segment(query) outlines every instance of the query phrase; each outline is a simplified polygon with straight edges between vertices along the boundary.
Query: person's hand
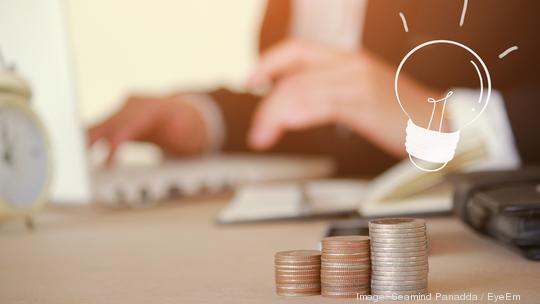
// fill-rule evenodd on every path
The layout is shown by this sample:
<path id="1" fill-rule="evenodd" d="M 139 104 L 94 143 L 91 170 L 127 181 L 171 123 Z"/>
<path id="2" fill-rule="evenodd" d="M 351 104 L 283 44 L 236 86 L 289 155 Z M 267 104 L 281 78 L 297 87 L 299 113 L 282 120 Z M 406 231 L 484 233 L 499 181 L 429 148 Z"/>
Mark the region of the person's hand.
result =
<path id="1" fill-rule="evenodd" d="M 262 103 L 255 116 L 249 138 L 250 145 L 257 149 L 267 149 L 276 143 L 284 132 L 290 130 L 298 130 L 331 123 L 336 123 L 345 125 L 389 152 L 400 157 L 404 156 L 403 139 L 407 118 L 395 99 L 393 82 L 395 70 L 381 60 L 366 52 L 353 52 L 347 53 L 298 42 L 290 41 L 277 46 L 262 56 L 260 63 L 250 81 L 250 85 L 259 85 L 262 81 L 272 79 L 276 81 L 274 87 Z M 437 96 L 441 94 L 429 89 L 404 76 L 400 82 L 400 91 L 403 99 L 420 101 L 408 109 L 409 113 L 414 112 L 430 113 L 431 109 L 426 101 L 428 97 Z"/>
<path id="2" fill-rule="evenodd" d="M 116 151 L 121 144 L 128 141 L 142 141 L 155 143 L 168 153 L 177 154 L 192 154 L 200 152 L 204 149 L 207 141 L 207 135 L 203 119 L 196 109 L 188 102 L 183 101 L 181 96 L 163 97 L 159 98 L 137 96 L 128 98 L 120 110 L 104 121 L 91 128 L 88 132 L 89 140 L 91 145 L 100 140 L 106 140 L 110 146 L 106 164 L 109 168 L 113 164 Z"/>

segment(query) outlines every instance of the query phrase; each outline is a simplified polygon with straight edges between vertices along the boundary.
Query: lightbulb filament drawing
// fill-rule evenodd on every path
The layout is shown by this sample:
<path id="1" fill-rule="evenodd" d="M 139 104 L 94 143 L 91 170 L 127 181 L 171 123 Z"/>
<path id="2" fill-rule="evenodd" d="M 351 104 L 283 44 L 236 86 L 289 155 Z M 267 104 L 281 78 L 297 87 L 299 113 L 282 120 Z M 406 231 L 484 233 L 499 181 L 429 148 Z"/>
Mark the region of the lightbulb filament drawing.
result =
<path id="1" fill-rule="evenodd" d="M 428 98 L 427 101 L 429 103 L 433 103 L 433 107 L 429 122 L 427 127 L 428 131 L 431 127 L 436 108 L 438 103 L 443 102 L 442 112 L 441 114 L 440 123 L 438 131 L 441 132 L 442 128 L 442 123 L 444 118 L 444 114 L 447 102 L 449 97 L 453 95 L 453 91 L 449 91 L 446 96 L 440 99 L 436 100 L 433 98 Z"/>

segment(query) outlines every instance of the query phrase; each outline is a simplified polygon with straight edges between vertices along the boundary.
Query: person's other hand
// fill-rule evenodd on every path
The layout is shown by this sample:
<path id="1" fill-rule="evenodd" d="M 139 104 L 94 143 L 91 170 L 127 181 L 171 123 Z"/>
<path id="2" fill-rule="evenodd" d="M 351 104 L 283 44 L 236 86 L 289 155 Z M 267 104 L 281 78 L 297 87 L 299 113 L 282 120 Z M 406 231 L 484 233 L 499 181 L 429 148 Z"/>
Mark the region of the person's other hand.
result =
<path id="1" fill-rule="evenodd" d="M 258 84 L 263 79 L 276 79 L 275 86 L 259 107 L 255 116 L 249 138 L 249 142 L 254 149 L 267 149 L 274 145 L 285 131 L 298 130 L 331 123 L 338 123 L 347 126 L 390 153 L 401 157 L 405 155 L 403 147 L 403 138 L 407 117 L 401 110 L 394 96 L 394 69 L 390 66 L 367 52 L 356 52 L 346 53 L 296 42 L 287 42 L 276 47 L 262 56 L 260 64 L 251 78 L 250 84 Z M 400 91 L 403 99 L 420 101 L 408 109 L 409 113 L 421 112 L 419 117 L 426 113 L 428 119 L 431 109 L 427 102 L 420 102 L 441 94 L 415 82 L 404 75 L 400 81 Z"/>
<path id="2" fill-rule="evenodd" d="M 200 152 L 204 149 L 207 141 L 207 135 L 203 119 L 196 109 L 188 102 L 183 101 L 181 96 L 163 97 L 159 98 L 153 97 L 134 96 L 127 99 L 122 108 L 110 117 L 89 129 L 88 133 L 90 145 L 100 140 L 105 140 L 110 145 L 106 164 L 109 168 L 113 163 L 117 149 L 123 143 L 129 141 L 142 141 L 154 143 L 161 147 L 164 151 L 174 154 L 192 154 Z"/>
<path id="3" fill-rule="evenodd" d="M 343 53 L 337 51 L 333 48 L 314 44 L 299 40 L 289 39 L 274 46 L 262 54 L 256 67 L 247 81 L 247 87 L 253 89 L 265 85 L 270 82 L 279 80 L 279 78 L 287 76 L 289 74 L 300 71 L 308 67 L 319 66 L 323 64 L 327 64 L 340 57 Z"/>

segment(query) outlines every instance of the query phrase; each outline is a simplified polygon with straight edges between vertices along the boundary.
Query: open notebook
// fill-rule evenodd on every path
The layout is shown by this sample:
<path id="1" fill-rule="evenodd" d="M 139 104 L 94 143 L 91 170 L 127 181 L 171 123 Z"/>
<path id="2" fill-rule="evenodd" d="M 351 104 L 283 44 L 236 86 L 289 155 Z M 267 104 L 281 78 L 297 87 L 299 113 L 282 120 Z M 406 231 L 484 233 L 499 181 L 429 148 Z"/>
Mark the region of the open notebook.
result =
<path id="1" fill-rule="evenodd" d="M 378 217 L 382 216 L 449 212 L 452 206 L 451 191 L 444 178 L 449 172 L 485 169 L 512 168 L 519 163 L 511 157 L 499 154 L 489 136 L 472 133 L 462 137 L 455 157 L 444 170 L 436 172 L 423 172 L 414 167 L 408 160 L 404 160 L 371 181 L 363 180 L 341 180 L 337 179 L 255 185 L 245 185 L 237 189 L 235 197 L 231 201 L 218 215 L 218 222 L 225 223 L 303 217 L 350 212 L 357 212 L 364 217 Z"/>

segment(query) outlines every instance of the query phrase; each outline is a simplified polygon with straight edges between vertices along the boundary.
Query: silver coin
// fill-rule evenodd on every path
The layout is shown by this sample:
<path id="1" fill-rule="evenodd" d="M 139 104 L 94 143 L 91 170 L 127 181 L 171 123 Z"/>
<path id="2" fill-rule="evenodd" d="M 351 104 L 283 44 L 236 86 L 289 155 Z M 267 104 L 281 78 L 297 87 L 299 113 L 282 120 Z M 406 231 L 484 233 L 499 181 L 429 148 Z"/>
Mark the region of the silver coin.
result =
<path id="1" fill-rule="evenodd" d="M 428 249 L 427 245 L 422 245 L 424 246 L 411 247 L 397 246 L 399 247 L 393 246 L 395 247 L 382 247 L 376 246 L 372 247 L 372 253 L 377 253 L 375 254 L 382 253 L 413 253 L 417 254 L 423 251 L 426 255 L 428 251 Z"/>
<path id="2" fill-rule="evenodd" d="M 399 295 L 411 295 L 424 294 L 428 293 L 428 287 L 427 288 L 415 290 L 405 291 L 385 290 L 371 289 L 371 294 L 374 295 L 385 295 L 389 296 L 394 295 L 398 296 Z"/>
<path id="3" fill-rule="evenodd" d="M 336 284 L 340 285 L 347 284 L 356 284 L 354 285 L 361 284 L 369 284 L 370 282 L 370 277 L 358 277 L 354 278 L 340 277 L 325 277 L 321 278 L 320 282 L 324 284 Z"/>
<path id="4" fill-rule="evenodd" d="M 361 257 L 356 256 L 348 257 L 333 257 L 329 258 L 325 256 L 321 261 L 324 262 L 341 261 L 350 262 L 348 261 L 355 262 L 360 262 L 369 261 L 370 259 L 370 255 L 366 255 Z"/>
<path id="5" fill-rule="evenodd" d="M 326 253 L 321 256 L 323 257 L 360 257 L 369 256 L 369 247 L 367 247 L 367 248 L 364 252 L 348 253 Z"/>
<path id="6" fill-rule="evenodd" d="M 416 237 L 411 237 L 407 238 L 403 237 L 375 237 L 371 243 L 371 247 L 373 244 L 386 243 L 400 243 L 398 244 L 407 243 L 419 243 L 427 241 L 427 237 L 425 236 L 420 236 Z"/>
<path id="7" fill-rule="evenodd" d="M 303 289 L 320 288 L 322 284 L 318 283 L 312 283 L 302 284 L 290 283 L 288 284 L 276 284 L 276 288 L 285 289 L 292 289 L 290 290 L 299 289 Z"/>
<path id="8" fill-rule="evenodd" d="M 365 281 L 322 281 L 321 283 L 324 289 L 332 289 L 336 290 L 341 289 L 350 289 L 348 290 L 354 289 L 358 289 L 362 288 L 365 289 L 370 288 L 370 284 L 371 284 L 369 280 Z"/>
<path id="9" fill-rule="evenodd" d="M 360 255 L 364 254 L 369 253 L 370 249 L 369 245 L 366 246 L 358 249 L 354 248 L 351 249 L 347 248 L 341 248 L 333 249 L 323 248 L 322 256 L 323 255 Z"/>
<path id="10" fill-rule="evenodd" d="M 359 294 L 360 295 L 368 295 L 370 294 L 369 290 L 362 290 L 364 291 L 346 292 L 342 292 L 326 291 L 322 291 L 321 294 L 322 296 L 327 297 L 347 298 L 357 298 Z"/>
<path id="11" fill-rule="evenodd" d="M 382 239 L 372 242 L 370 248 L 377 247 L 413 247 L 417 246 L 426 245 L 427 244 L 427 240 L 424 236 L 424 238 L 406 239 Z"/>
<path id="12" fill-rule="evenodd" d="M 274 265 L 276 269 L 318 269 L 322 266 L 318 265 Z"/>
<path id="13" fill-rule="evenodd" d="M 424 265 L 428 265 L 429 261 L 430 260 L 420 260 L 408 262 L 404 261 L 387 261 L 373 260 L 371 265 L 384 266 L 388 263 L 394 264 L 395 265 L 404 266 L 406 267 L 408 265 L 413 266 Z"/>
<path id="14" fill-rule="evenodd" d="M 381 271 L 386 272 L 384 271 L 393 272 L 410 272 L 414 271 L 427 270 L 429 269 L 428 264 L 424 264 L 426 265 L 406 266 L 388 266 L 372 265 L 372 272 Z"/>
<path id="15" fill-rule="evenodd" d="M 373 271 L 371 275 L 371 279 L 384 280 L 417 280 L 421 279 L 428 278 L 429 273 L 429 269 L 421 269 L 419 270 L 409 271 L 405 272 L 397 271 Z"/>
<path id="16" fill-rule="evenodd" d="M 427 276 L 428 274 L 428 269 L 424 269 L 412 270 L 404 271 L 399 269 L 397 270 L 373 270 L 372 273 L 372 277 L 381 276 L 388 276 L 397 277 L 402 276 L 400 277 L 409 276 L 419 276 L 423 275 Z"/>
<path id="17" fill-rule="evenodd" d="M 409 292 L 413 291 L 423 290 L 428 288 L 427 284 L 422 284 L 424 285 L 412 286 L 376 286 L 372 285 L 370 290 L 383 291 L 395 291 L 402 292 L 407 291 Z"/>
<path id="18" fill-rule="evenodd" d="M 396 234 L 411 233 L 425 232 L 427 231 L 426 226 L 419 227 L 413 228 L 393 227 L 375 227 L 373 226 L 369 228 L 369 233 L 375 232 L 384 233 Z"/>
<path id="19" fill-rule="evenodd" d="M 424 285 L 410 286 L 396 286 L 398 285 L 392 286 L 387 286 L 373 285 L 371 286 L 371 290 L 384 291 L 400 291 L 398 292 L 408 291 L 408 292 L 421 290 L 426 289 L 428 288 L 427 284 L 422 284 Z"/>
<path id="20" fill-rule="evenodd" d="M 322 265 L 324 262 L 324 265 L 331 265 L 335 264 L 342 265 L 340 264 L 347 265 L 366 265 L 370 264 L 371 259 L 367 259 L 365 260 L 338 260 L 324 261 L 320 264 Z"/>
<path id="21" fill-rule="evenodd" d="M 379 256 L 374 257 L 372 260 L 380 261 L 380 262 L 384 261 L 393 262 L 406 262 L 423 261 L 427 261 L 428 257 L 426 255 L 422 256 L 401 256 L 397 255 L 399 256 L 393 256 L 389 257 Z"/>
<path id="22" fill-rule="evenodd" d="M 370 279 L 382 282 L 394 282 L 397 284 L 398 282 L 407 281 L 411 281 L 411 282 L 423 280 L 427 280 L 427 276 L 425 275 L 421 276 L 415 277 L 406 276 L 408 277 L 386 277 L 374 276 Z"/>
<path id="23" fill-rule="evenodd" d="M 426 225 L 425 220 L 421 219 L 407 218 L 389 218 L 383 219 L 373 220 L 369 221 L 369 227 L 378 228 L 396 227 L 405 228 L 414 228 L 423 227 Z"/>
<path id="24" fill-rule="evenodd" d="M 429 269 L 424 269 L 422 270 L 413 271 L 405 272 L 396 272 L 386 271 L 382 272 L 378 271 L 374 271 L 371 276 L 372 279 L 379 280 L 415 280 L 424 279 L 428 277 Z"/>
<path id="25" fill-rule="evenodd" d="M 415 244 L 407 243 L 399 245 L 393 244 L 387 244 L 373 243 L 371 247 L 372 253 L 375 249 L 375 251 L 383 251 L 389 250 L 386 252 L 402 252 L 419 251 L 423 249 L 427 249 L 428 245 L 426 241 L 422 243 L 413 243 Z"/>
<path id="26" fill-rule="evenodd" d="M 322 261 L 321 264 L 322 265 L 323 263 L 328 264 L 334 263 L 339 264 L 369 264 L 371 260 L 371 258 L 367 258 L 363 259 L 330 259 Z"/>
<path id="27" fill-rule="evenodd" d="M 379 238 L 381 239 L 376 239 L 371 243 L 370 248 L 372 248 L 375 246 L 385 246 L 389 247 L 396 246 L 406 246 L 411 247 L 418 246 L 422 244 L 427 244 L 429 240 L 425 237 L 419 237 L 421 238 L 400 239 L 402 238 L 387 239 Z"/>
<path id="28" fill-rule="evenodd" d="M 410 281 L 427 280 L 427 275 L 407 276 L 401 276 L 397 275 L 393 276 L 388 276 L 372 275 L 371 278 L 372 280 L 381 281 L 391 281 L 393 282 Z"/>
<path id="29" fill-rule="evenodd" d="M 405 250 L 401 248 L 382 249 L 378 248 L 373 248 L 372 255 L 372 259 L 376 258 L 380 254 L 387 254 L 391 256 L 394 254 L 398 255 L 402 254 L 401 256 L 405 257 L 408 256 L 419 256 L 423 254 L 423 255 L 428 256 L 428 248 L 417 248 L 409 250 Z"/>
<path id="30" fill-rule="evenodd" d="M 369 273 L 370 271 L 370 267 L 352 268 L 339 268 L 341 267 L 335 268 L 328 267 L 324 267 L 320 270 L 321 275 L 332 274 L 342 274 L 346 275 L 351 274 L 360 274 Z"/>
<path id="31" fill-rule="evenodd" d="M 364 276 L 366 277 L 321 277 L 321 281 L 322 283 L 335 284 L 352 284 L 369 283 L 370 281 L 370 277 L 368 276 Z"/>
<path id="32" fill-rule="evenodd" d="M 382 263 L 378 263 L 376 264 L 372 264 L 372 268 L 373 270 L 377 269 L 380 270 L 382 266 L 383 267 L 391 267 L 403 269 L 409 269 L 415 267 L 421 267 L 421 269 L 429 269 L 429 265 L 428 263 L 424 263 L 420 264 L 421 263 L 415 264 L 402 264 L 392 263 L 388 263 L 380 264 Z"/>
<path id="33" fill-rule="evenodd" d="M 331 265 L 325 265 L 322 267 L 326 270 L 335 270 L 342 269 L 340 270 L 347 269 L 368 269 L 370 268 L 370 264 L 362 265 L 358 265 L 340 264 L 335 264 Z"/>
<path id="34" fill-rule="evenodd" d="M 373 260 L 371 264 L 374 266 L 402 266 L 406 267 L 413 266 L 417 266 L 428 265 L 428 261 L 427 260 L 421 261 L 403 262 L 383 261 Z"/>
<path id="35" fill-rule="evenodd" d="M 355 285 L 344 286 L 340 285 L 329 285 L 323 284 L 321 288 L 326 291 L 339 291 L 344 292 L 349 291 L 347 292 L 358 291 L 368 290 L 371 288 L 370 285 L 371 284 Z"/>
<path id="36" fill-rule="evenodd" d="M 425 277 L 413 280 L 393 280 L 387 279 L 381 280 L 376 278 L 372 278 L 371 281 L 372 286 L 373 284 L 383 286 L 391 286 L 395 285 L 404 286 L 414 286 L 418 285 L 427 284 L 427 278 Z"/>
<path id="37" fill-rule="evenodd" d="M 385 265 L 373 264 L 371 268 L 372 268 L 372 271 L 411 271 L 424 270 L 429 268 L 428 263 L 424 263 L 426 264 L 414 265 L 394 265 L 396 266 L 389 265 Z"/>
<path id="38" fill-rule="evenodd" d="M 334 268 L 336 269 L 328 268 L 324 268 L 320 271 L 321 275 L 358 275 L 369 274 L 371 271 L 370 267 L 365 267 L 361 268 L 352 269 L 346 268 Z"/>
<path id="39" fill-rule="evenodd" d="M 415 251 L 409 252 L 372 252 L 371 255 L 371 259 L 386 258 L 395 258 L 393 257 L 400 258 L 409 258 L 407 257 L 415 258 L 413 257 L 420 258 L 427 257 L 427 251 L 425 250 L 419 250 L 421 251 L 413 252 Z"/>
<path id="40" fill-rule="evenodd" d="M 387 230 L 383 231 L 379 230 L 371 230 L 370 233 L 370 237 L 373 239 L 379 237 L 398 237 L 425 236 L 427 235 L 427 231 L 425 230 L 409 231 L 393 231 Z"/>
<path id="41" fill-rule="evenodd" d="M 383 281 L 384 282 L 376 281 L 372 281 L 371 284 L 371 288 L 375 289 L 384 290 L 382 289 L 393 290 L 415 290 L 419 289 L 426 288 L 428 284 L 427 281 L 422 282 L 410 283 L 405 283 L 405 281 L 401 282 L 402 281 L 389 281 L 391 282 Z"/>
<path id="42" fill-rule="evenodd" d="M 296 293 L 292 292 L 284 292 L 280 290 L 277 290 L 276 293 L 281 296 L 290 297 L 300 297 L 309 296 L 320 295 L 320 291 L 300 292 Z"/>
<path id="43" fill-rule="evenodd" d="M 425 232 L 408 233 L 396 234 L 387 233 L 375 232 L 370 232 L 370 237 L 371 235 L 372 240 L 376 240 L 386 238 L 384 239 L 391 238 L 397 238 L 408 239 L 422 237 L 427 238 L 427 236 Z"/>
<path id="44" fill-rule="evenodd" d="M 371 273 L 370 271 L 365 271 L 367 272 L 353 273 L 321 273 L 320 277 L 323 278 L 335 279 L 340 278 L 369 278 Z"/>

